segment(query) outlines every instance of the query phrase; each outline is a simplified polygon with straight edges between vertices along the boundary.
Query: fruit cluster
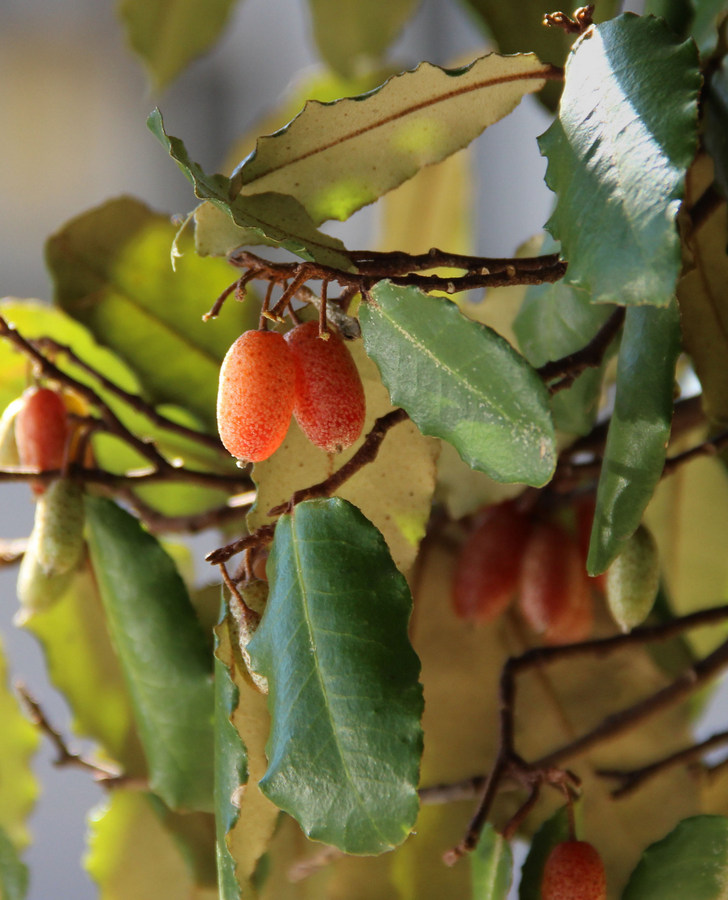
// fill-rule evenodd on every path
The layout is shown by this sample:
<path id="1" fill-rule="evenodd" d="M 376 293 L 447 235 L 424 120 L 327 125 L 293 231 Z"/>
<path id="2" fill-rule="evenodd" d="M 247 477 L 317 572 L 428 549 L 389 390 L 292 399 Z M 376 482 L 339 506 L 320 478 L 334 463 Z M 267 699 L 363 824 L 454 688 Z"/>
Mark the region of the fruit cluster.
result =
<path id="1" fill-rule="evenodd" d="M 460 551 L 452 589 L 454 611 L 461 619 L 477 623 L 493 621 L 505 611 L 514 599 L 518 597 L 518 610 L 529 628 L 549 644 L 571 643 L 587 639 L 592 633 L 594 617 L 594 591 L 606 594 L 607 604 L 616 623 L 625 631 L 641 623 L 649 613 L 657 592 L 659 577 L 657 553 L 654 539 L 642 525 L 626 543 L 624 550 L 605 575 L 590 579 L 586 571 L 586 559 L 594 511 L 593 500 L 577 503 L 574 535 L 556 520 L 535 518 L 522 510 L 514 500 L 486 507 Z"/>
<path id="2" fill-rule="evenodd" d="M 329 453 L 337 452 L 351 445 L 361 435 L 365 414 L 364 389 L 354 361 L 342 339 L 330 330 L 320 334 L 318 322 L 307 322 L 296 326 L 284 335 L 271 331 L 253 330 L 243 333 L 228 350 L 221 367 L 217 403 L 217 422 L 222 443 L 235 458 L 248 462 L 259 462 L 268 458 L 282 443 L 293 415 L 307 438 L 317 447 Z"/>

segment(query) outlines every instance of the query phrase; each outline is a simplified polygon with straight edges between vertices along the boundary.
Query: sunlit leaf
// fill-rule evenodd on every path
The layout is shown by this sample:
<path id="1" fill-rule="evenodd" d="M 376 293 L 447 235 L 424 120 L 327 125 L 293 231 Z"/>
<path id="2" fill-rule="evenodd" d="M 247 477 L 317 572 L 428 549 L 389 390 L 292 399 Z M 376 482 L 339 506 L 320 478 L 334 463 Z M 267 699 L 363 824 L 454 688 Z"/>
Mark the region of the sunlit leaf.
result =
<path id="1" fill-rule="evenodd" d="M 372 69 L 418 6 L 418 0 L 370 0 L 366 4 L 353 0 L 309 0 L 314 36 L 320 54 L 330 67 L 343 76 L 352 76 L 363 70 Z"/>
<path id="2" fill-rule="evenodd" d="M 412 599 L 403 576 L 396 570 L 382 536 L 354 506 L 339 499 L 304 502 L 279 520 L 268 566 L 270 593 L 264 618 L 248 647 L 254 668 L 268 678 L 272 729 L 267 751 L 270 765 L 260 787 L 272 801 L 295 817 L 310 836 L 356 854 L 377 854 L 402 843 L 414 823 L 418 807 L 416 788 L 421 753 L 419 663 L 406 634 Z"/>
<path id="3" fill-rule="evenodd" d="M 334 493 L 357 506 L 384 536 L 396 566 L 406 575 L 414 563 L 430 515 L 432 498 L 435 487 L 435 462 L 438 451 L 437 441 L 424 437 L 412 422 L 404 421 L 389 431 L 380 447 L 375 460 L 365 465 Z M 252 473 L 258 489 L 256 503 L 248 518 L 248 527 L 252 530 L 271 521 L 268 510 L 290 499 L 295 491 L 320 482 L 344 465 L 362 445 L 364 437 L 332 459 L 330 455 L 312 445 L 293 420 L 283 443 L 269 460 L 256 464 Z M 392 406 L 375 365 L 364 352 L 361 340 L 346 343 L 358 367 L 365 391 L 367 410 L 363 434 L 372 429 L 375 419 L 390 412 Z"/>
<path id="4" fill-rule="evenodd" d="M 11 841 L 4 828 L 0 826 L 0 896 L 5 900 L 22 900 L 26 897 L 28 885 L 28 869 L 19 857 L 17 848 Z"/>
<path id="5" fill-rule="evenodd" d="M 201 318 L 224 288 L 235 280 L 235 270 L 221 261 L 199 259 L 192 251 L 191 237 L 181 239 L 183 248 L 189 250 L 177 263 L 176 272 L 171 265 L 169 252 L 177 229 L 168 218 L 153 212 L 141 202 L 125 197 L 110 201 L 69 222 L 47 242 L 47 259 L 54 279 L 56 303 L 92 331 L 98 342 L 115 351 L 138 375 L 147 398 L 157 403 L 175 403 L 195 414 L 209 429 L 214 429 L 218 371 L 225 352 L 242 331 L 257 324 L 258 312 L 254 304 L 235 305 L 214 322 L 204 323 Z"/>
<path id="6" fill-rule="evenodd" d="M 476 847 L 470 857 L 472 881 L 472 900 L 507 900 L 512 880 L 513 859 L 509 844 L 490 824 L 486 823 Z"/>
<path id="7" fill-rule="evenodd" d="M 119 15 L 126 29 L 128 41 L 144 62 L 157 89 L 164 88 L 191 60 L 205 52 L 214 44 L 224 27 L 234 4 L 234 0 L 154 0 L 120 0 Z"/>
<path id="8" fill-rule="evenodd" d="M 166 134 L 160 111 L 156 109 L 148 118 L 148 127 L 167 150 L 193 185 L 197 198 L 207 200 L 230 216 L 235 224 L 252 232 L 246 243 L 257 243 L 251 236 L 255 234 L 263 238 L 262 243 L 278 244 L 302 257 L 340 268 L 349 269 L 351 265 L 342 242 L 318 231 L 306 209 L 289 194 L 264 189 L 251 197 L 235 196 L 230 179 L 220 174 L 207 175 L 197 163 L 191 160 L 181 139 Z"/>
<path id="9" fill-rule="evenodd" d="M 566 81 L 557 119 L 539 141 L 542 152 L 549 160 L 545 181 L 559 197 L 556 209 L 546 227 L 561 244 L 568 268 L 565 280 L 589 291 L 594 302 L 665 306 L 671 301 L 681 263 L 680 244 L 675 219 L 683 192 L 685 173 L 695 154 L 697 137 L 697 97 L 701 82 L 694 43 L 677 44 L 673 34 L 662 21 L 626 14 L 589 30 L 576 44 L 566 65 Z"/>
<path id="10" fill-rule="evenodd" d="M 360 97 L 341 100 L 328 105 L 310 101 L 292 122 L 274 135 L 259 138 L 255 153 L 242 162 L 232 179 L 245 196 L 267 192 L 291 195 L 305 208 L 315 224 L 331 218 L 343 219 L 409 178 L 425 165 L 433 164 L 471 143 L 484 129 L 512 111 L 525 94 L 541 89 L 552 70 L 532 54 L 503 57 L 492 53 L 461 69 L 445 70 L 424 62 L 415 70 L 393 77 L 378 89 Z"/>
<path id="11" fill-rule="evenodd" d="M 688 896 L 693 900 L 722 900 L 728 889 L 728 818 L 721 816 L 696 816 L 683 821 L 662 840 L 648 847 L 632 875 L 623 895 L 624 900 L 682 900 Z"/>
<path id="12" fill-rule="evenodd" d="M 7 667 L 3 650 L 0 644 L 0 721 L 2 725 L 0 777 L 0 832 L 17 853 L 30 842 L 26 821 L 34 805 L 38 791 L 38 786 L 30 766 L 31 760 L 37 748 L 39 740 L 38 731 L 20 711 L 17 699 L 10 689 Z M 9 865 L 13 856 L 8 855 Z M 3 850 L 0 855 L 6 857 Z"/>
<path id="13" fill-rule="evenodd" d="M 634 307 L 627 309 L 618 362 L 616 399 L 607 439 L 597 493 L 597 503 L 587 565 L 590 574 L 597 574 L 605 570 L 621 550 L 623 544 L 635 530 L 662 474 L 672 419 L 675 367 L 680 348 L 680 323 L 677 305 L 674 301 L 668 308 Z"/>
<path id="14" fill-rule="evenodd" d="M 138 521 L 108 499 L 86 497 L 86 507 L 91 559 L 112 636 L 127 681 L 149 767 L 150 784 L 171 807 L 213 811 L 213 709 L 212 657 L 182 581 L 173 563 L 154 537 L 144 531 Z"/>
<path id="15" fill-rule="evenodd" d="M 498 480 L 541 485 L 549 481 L 555 466 L 554 435 L 545 388 L 535 372 L 511 345 L 492 330 L 465 318 L 453 303 L 426 295 L 414 288 L 398 288 L 384 281 L 372 291 L 372 301 L 363 305 L 360 314 L 365 347 L 378 366 L 394 403 L 403 407 L 423 432 L 450 441 L 468 464 Z"/>

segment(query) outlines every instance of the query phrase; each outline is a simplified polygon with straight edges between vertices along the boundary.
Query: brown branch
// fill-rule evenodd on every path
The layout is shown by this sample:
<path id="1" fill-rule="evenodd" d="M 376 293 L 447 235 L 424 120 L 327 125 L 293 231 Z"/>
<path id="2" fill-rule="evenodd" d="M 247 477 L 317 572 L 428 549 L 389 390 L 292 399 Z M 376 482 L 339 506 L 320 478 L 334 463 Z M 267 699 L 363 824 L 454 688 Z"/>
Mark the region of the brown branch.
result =
<path id="1" fill-rule="evenodd" d="M 28 538 L 19 538 L 17 539 L 4 539 L 0 540 L 0 567 L 13 565 L 21 560 L 26 551 L 28 543 Z"/>
<path id="2" fill-rule="evenodd" d="M 275 523 L 270 523 L 260 527 L 255 531 L 225 546 L 211 551 L 204 559 L 214 565 L 218 565 L 225 562 L 238 553 L 254 547 L 261 547 L 273 541 L 275 529 Z"/>
<path id="3" fill-rule="evenodd" d="M 0 482 L 22 482 L 34 480 L 47 484 L 61 477 L 67 476 L 85 483 L 97 484 L 116 489 L 126 486 L 135 486 L 165 482 L 186 482 L 227 491 L 239 491 L 248 489 L 249 484 L 238 476 L 173 466 L 164 469 L 150 468 L 132 470 L 122 474 L 113 473 L 103 469 L 83 467 L 72 463 L 67 469 L 41 470 L 17 467 L 17 468 L 0 469 Z"/>
<path id="4" fill-rule="evenodd" d="M 119 493 L 152 533 L 179 533 L 194 534 L 207 529 L 218 527 L 238 520 L 247 513 L 255 498 L 254 492 L 234 498 L 236 502 L 225 504 L 196 513 L 175 516 L 165 515 L 142 501 L 131 489 L 125 488 Z"/>

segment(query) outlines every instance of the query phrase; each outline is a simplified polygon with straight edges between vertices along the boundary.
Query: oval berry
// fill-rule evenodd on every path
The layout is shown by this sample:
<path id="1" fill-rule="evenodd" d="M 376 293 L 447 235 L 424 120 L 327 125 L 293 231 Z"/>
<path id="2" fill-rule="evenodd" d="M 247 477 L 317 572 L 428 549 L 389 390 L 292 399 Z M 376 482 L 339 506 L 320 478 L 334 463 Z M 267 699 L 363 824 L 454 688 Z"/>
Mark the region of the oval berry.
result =
<path id="1" fill-rule="evenodd" d="M 524 552 L 520 575 L 520 607 L 522 615 L 532 629 L 543 637 L 546 642 L 554 644 L 573 642 L 585 639 L 591 633 L 593 613 L 592 600 L 588 580 L 578 545 L 562 527 L 552 522 L 544 522 L 535 526 Z"/>
<path id="2" fill-rule="evenodd" d="M 294 400 L 295 374 L 293 359 L 287 344 L 280 333 L 251 330 L 241 335 L 228 350 L 221 366 L 217 402 L 217 420 L 220 437 L 227 450 L 239 460 L 257 462 L 267 459 L 282 443 L 290 423 Z"/>
<path id="3" fill-rule="evenodd" d="M 32 388 L 23 394 L 23 404 L 15 417 L 15 438 L 21 465 L 43 471 L 62 469 L 69 433 L 69 429 L 65 404 L 61 394 L 49 388 Z M 45 485 L 39 482 L 33 482 L 32 487 L 36 494 L 42 494 L 45 490 Z"/>
<path id="4" fill-rule="evenodd" d="M 530 520 L 517 511 L 511 501 L 489 507 L 483 519 L 465 542 L 459 555 L 452 590 L 452 602 L 457 616 L 464 620 L 482 623 L 494 620 L 507 608 L 517 589 L 522 556 L 530 533 Z"/>
<path id="5" fill-rule="evenodd" d="M 606 900 L 606 876 L 603 862 L 598 852 L 590 843 L 582 841 L 567 841 L 556 845 L 547 858 L 542 877 L 541 894 L 542 900 Z"/>
<path id="6" fill-rule="evenodd" d="M 640 624 L 646 619 L 654 603 L 659 586 L 659 557 L 657 545 L 651 533 L 644 525 L 640 525 L 625 543 L 622 551 L 606 572 L 606 593 L 607 603 L 614 620 L 625 633 Z"/>
<path id="7" fill-rule="evenodd" d="M 362 432 L 365 416 L 365 399 L 363 386 L 355 363 L 343 340 L 330 331 L 327 340 L 319 336 L 318 322 L 306 322 L 294 328 L 285 335 L 294 359 L 296 376 L 294 415 L 305 436 L 316 446 L 330 453 L 337 452 L 355 442 Z"/>

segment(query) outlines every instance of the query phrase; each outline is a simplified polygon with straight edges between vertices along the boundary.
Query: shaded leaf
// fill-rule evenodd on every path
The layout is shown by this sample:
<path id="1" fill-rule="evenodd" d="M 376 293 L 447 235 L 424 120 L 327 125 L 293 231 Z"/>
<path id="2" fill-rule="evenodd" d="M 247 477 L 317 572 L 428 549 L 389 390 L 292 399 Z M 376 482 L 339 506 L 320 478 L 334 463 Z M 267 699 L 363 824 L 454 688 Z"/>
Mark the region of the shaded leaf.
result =
<path id="1" fill-rule="evenodd" d="M 255 152 L 242 162 L 231 179 L 245 195 L 273 192 L 292 196 L 304 207 L 315 224 L 331 218 L 342 220 L 414 175 L 422 167 L 441 160 L 472 142 L 484 129 L 512 111 L 525 94 L 541 89 L 552 70 L 532 54 L 504 57 L 492 53 L 460 69 L 446 70 L 423 62 L 414 70 L 393 77 L 374 92 L 328 104 L 308 102 L 301 113 L 279 132 L 259 139 Z"/>
<path id="2" fill-rule="evenodd" d="M 384 537 L 396 566 L 406 574 L 414 563 L 431 511 L 431 503 L 435 485 L 435 461 L 438 450 L 437 442 L 424 437 L 412 422 L 406 420 L 393 428 L 386 436 L 374 461 L 364 466 L 334 493 L 358 507 Z M 290 499 L 295 491 L 320 482 L 342 466 L 357 452 L 376 418 L 391 412 L 392 406 L 375 365 L 364 352 L 362 341 L 346 342 L 358 367 L 365 391 L 366 415 L 363 436 L 353 445 L 334 457 L 315 447 L 303 434 L 294 419 L 281 446 L 267 461 L 255 465 L 252 473 L 257 486 L 256 504 L 247 517 L 250 531 L 272 520 L 268 513 L 271 508 Z"/>
<path id="3" fill-rule="evenodd" d="M 542 25 L 544 14 L 554 11 L 554 5 L 546 0 L 521 0 L 517 3 L 505 3 L 500 0 L 463 0 L 465 6 L 476 14 L 475 19 L 496 43 L 502 53 L 513 53 L 521 51 L 534 51 L 541 60 L 562 65 L 573 39 L 558 28 L 547 28 Z M 561 84 L 551 82 L 539 93 L 539 99 L 551 110 L 555 109 L 558 102 Z M 619 3 L 614 0 L 596 0 L 594 17 L 596 22 L 610 18 L 619 7 Z"/>
<path id="4" fill-rule="evenodd" d="M 568 815 L 565 807 L 560 807 L 553 815 L 542 824 L 534 835 L 528 853 L 521 870 L 521 878 L 519 886 L 519 900 L 541 900 L 541 884 L 545 863 L 552 849 L 558 844 L 570 839 Z"/>
<path id="5" fill-rule="evenodd" d="M 17 848 L 11 841 L 4 828 L 0 826 L 0 896 L 5 900 L 22 900 L 26 897 L 28 885 L 28 869 L 19 857 Z"/>
<path id="6" fill-rule="evenodd" d="M 140 523 L 110 500 L 86 496 L 86 509 L 91 559 L 114 643 L 129 687 L 141 738 L 148 759 L 150 783 L 170 807 L 213 811 L 213 702 L 212 659 L 185 587 L 173 563 L 156 539 L 141 528 Z"/>
<path id="7" fill-rule="evenodd" d="M 675 219 L 683 192 L 684 174 L 695 155 L 697 136 L 697 97 L 701 82 L 694 43 L 677 44 L 674 35 L 661 20 L 626 14 L 589 30 L 575 45 L 566 65 L 566 81 L 557 119 L 539 141 L 542 153 L 549 158 L 546 183 L 559 196 L 556 208 L 546 227 L 561 244 L 569 265 L 565 280 L 590 292 L 593 302 L 665 306 L 671 301 L 681 263 L 680 244 Z"/>
<path id="8" fill-rule="evenodd" d="M 125 773 L 134 776 L 143 776 L 146 772 L 146 762 L 136 729 L 131 701 L 117 655 L 111 643 L 97 585 L 89 566 L 85 564 L 74 576 L 66 590 L 47 608 L 25 617 L 21 624 L 41 642 L 51 683 L 65 696 L 73 715 L 72 725 L 75 731 L 98 742 L 103 752 L 119 763 Z"/>
<path id="9" fill-rule="evenodd" d="M 126 29 L 127 39 L 132 47 L 144 62 L 157 89 L 165 88 L 191 60 L 208 50 L 214 43 L 224 28 L 235 0 L 152 0 L 121 0 L 118 9 L 119 16 Z"/>
<path id="10" fill-rule="evenodd" d="M 270 593 L 264 617 L 248 648 L 254 668 L 268 678 L 272 729 L 268 747 L 269 767 L 260 787 L 275 804 L 292 814 L 312 838 L 325 841 L 351 853 L 376 855 L 404 841 L 416 818 L 418 806 L 416 788 L 421 753 L 419 663 L 406 635 L 412 600 L 405 580 L 395 567 L 381 535 L 354 506 L 337 498 L 300 503 L 291 514 L 280 517 L 268 565 Z"/>
<path id="11" fill-rule="evenodd" d="M 691 0 L 690 5 L 695 12 L 690 27 L 690 33 L 695 40 L 702 55 L 707 55 L 715 50 L 718 39 L 718 28 L 721 21 L 726 15 L 725 0 Z"/>
<path id="12" fill-rule="evenodd" d="M 472 900 L 507 900 L 512 880 L 513 859 L 509 843 L 487 822 L 476 847 L 470 857 L 472 881 Z"/>
<path id="13" fill-rule="evenodd" d="M 0 849 L 0 858 L 8 861 L 8 877 L 15 871 L 10 847 L 14 848 L 16 853 L 30 843 L 26 822 L 34 805 L 38 792 L 38 786 L 31 768 L 31 760 L 38 746 L 39 732 L 21 712 L 17 700 L 8 683 L 8 672 L 3 649 L 0 644 L 0 721 L 2 725 L 2 759 L 0 783 L 0 833 L 3 839 Z M 0 861 L 0 878 L 5 878 L 5 863 Z M 1 847 L 6 842 L 10 844 L 8 848 Z"/>
<path id="14" fill-rule="evenodd" d="M 355 0 L 309 0 L 314 36 L 320 54 L 327 64 L 341 76 L 350 77 L 375 66 L 408 19 L 413 15 L 419 0 L 374 0 L 364 4 Z"/>
<path id="15" fill-rule="evenodd" d="M 704 144 L 715 165 L 715 178 L 724 198 L 728 197 L 728 72 L 724 60 L 722 65 L 712 73 L 703 95 L 704 111 Z M 724 15 L 728 15 L 728 11 L 724 11 Z"/>
<path id="16" fill-rule="evenodd" d="M 695 816 L 682 822 L 662 840 L 648 847 L 631 877 L 623 895 L 623 900 L 682 900 L 688 896 L 693 900 L 722 900 L 728 889 L 728 819 L 722 816 Z"/>
<path id="17" fill-rule="evenodd" d="M 338 240 L 318 231 L 306 210 L 297 200 L 283 192 L 264 191 L 252 197 L 236 196 L 229 178 L 218 174 L 208 176 L 197 163 L 191 160 L 181 139 L 166 134 L 160 110 L 155 110 L 147 120 L 148 127 L 167 150 L 194 187 L 196 196 L 202 200 L 207 200 L 230 216 L 236 225 L 248 230 L 246 243 L 276 243 L 304 258 L 335 267 L 349 269 L 350 265 L 344 245 Z M 254 240 L 255 235 L 262 237 L 262 241 Z"/>
<path id="18" fill-rule="evenodd" d="M 114 790 L 105 804 L 91 812 L 89 826 L 89 851 L 85 860 L 86 869 L 99 887 L 99 900 L 178 900 L 183 897 L 192 900 L 218 900 L 217 888 L 196 884 L 193 870 L 188 866 L 172 834 L 165 826 L 155 810 L 155 797 L 146 793 L 121 790 Z"/>
<path id="19" fill-rule="evenodd" d="M 632 307 L 627 310 L 618 361 L 615 405 L 609 428 L 597 493 L 597 502 L 587 564 L 588 573 L 594 575 L 603 572 L 621 551 L 623 544 L 635 530 L 662 474 L 672 419 L 675 367 L 680 348 L 680 323 L 677 305 L 674 301 L 668 308 Z"/>
<path id="20" fill-rule="evenodd" d="M 613 311 L 613 307 L 592 305 L 587 295 L 561 282 L 528 287 L 523 305 L 514 323 L 514 328 L 521 350 L 532 365 L 538 367 L 582 348 L 591 340 Z M 555 427 L 570 434 L 585 435 L 591 430 L 597 414 L 604 368 L 604 363 L 596 368 L 590 368 L 580 374 L 572 386 L 555 394 L 550 400 Z"/>
<path id="21" fill-rule="evenodd" d="M 91 330 L 98 341 L 113 350 L 138 374 L 147 398 L 156 403 L 175 403 L 190 411 L 213 432 L 219 366 L 228 348 L 244 329 L 257 326 L 258 310 L 255 304 L 237 305 L 212 323 L 203 323 L 201 317 L 236 276 L 230 266 L 221 261 L 201 260 L 192 252 L 191 238 L 181 240 L 188 251 L 179 261 L 174 272 L 168 255 L 176 230 L 167 217 L 155 213 L 139 201 L 124 197 L 110 201 L 69 222 L 47 242 L 47 259 L 55 284 L 55 300 L 64 310 Z"/>
<path id="22" fill-rule="evenodd" d="M 539 486 L 549 481 L 555 466 L 554 432 L 548 408 L 548 394 L 533 368 L 502 338 L 490 329 L 465 318 L 451 302 L 428 296 L 413 288 L 398 288 L 384 281 L 372 290 L 373 300 L 361 306 L 360 317 L 366 350 L 377 364 L 394 403 L 403 406 L 422 432 L 445 439 L 454 445 L 466 463 L 500 481 L 514 481 Z"/>

